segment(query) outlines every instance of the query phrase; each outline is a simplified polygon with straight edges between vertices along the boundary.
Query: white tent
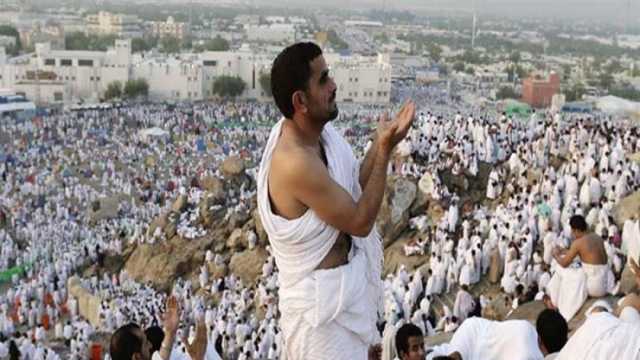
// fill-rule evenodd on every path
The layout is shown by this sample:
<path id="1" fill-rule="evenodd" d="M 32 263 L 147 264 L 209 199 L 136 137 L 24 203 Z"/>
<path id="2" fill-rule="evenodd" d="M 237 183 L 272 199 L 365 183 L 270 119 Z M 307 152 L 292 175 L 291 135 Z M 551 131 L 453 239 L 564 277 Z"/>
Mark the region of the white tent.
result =
<path id="1" fill-rule="evenodd" d="M 139 133 L 140 137 L 145 141 L 147 141 L 154 138 L 166 138 L 170 137 L 168 132 L 157 127 L 152 127 L 154 128 L 149 128 L 140 130 Z"/>
<path id="2" fill-rule="evenodd" d="M 596 100 L 596 104 L 597 108 L 606 113 L 617 115 L 640 115 L 640 102 L 636 102 L 628 100 L 614 96 L 606 96 L 600 98 Z"/>

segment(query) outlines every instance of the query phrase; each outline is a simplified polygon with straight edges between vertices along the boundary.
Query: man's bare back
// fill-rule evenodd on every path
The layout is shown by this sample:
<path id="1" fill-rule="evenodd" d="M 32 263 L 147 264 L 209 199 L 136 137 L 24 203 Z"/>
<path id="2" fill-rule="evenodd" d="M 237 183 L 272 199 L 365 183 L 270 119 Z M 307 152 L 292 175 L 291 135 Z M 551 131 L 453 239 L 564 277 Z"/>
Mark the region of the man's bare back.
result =
<path id="1" fill-rule="evenodd" d="M 582 262 L 589 264 L 596 265 L 600 265 L 607 264 L 608 260 L 606 252 L 603 241 L 599 236 L 593 233 L 586 234 L 581 238 L 576 240 L 578 248 L 578 253 Z"/>

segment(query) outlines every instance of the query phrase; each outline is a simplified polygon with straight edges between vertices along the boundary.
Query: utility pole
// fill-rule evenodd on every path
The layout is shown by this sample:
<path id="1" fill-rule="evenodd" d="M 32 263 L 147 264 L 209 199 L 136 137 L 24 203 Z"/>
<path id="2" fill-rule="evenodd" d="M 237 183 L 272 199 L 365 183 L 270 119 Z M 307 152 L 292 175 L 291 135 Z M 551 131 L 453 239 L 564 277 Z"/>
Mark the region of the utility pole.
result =
<path id="1" fill-rule="evenodd" d="M 476 26 L 477 19 L 476 12 L 476 0 L 473 0 L 473 15 L 472 30 L 472 34 L 471 45 L 472 51 L 475 47 Z"/>

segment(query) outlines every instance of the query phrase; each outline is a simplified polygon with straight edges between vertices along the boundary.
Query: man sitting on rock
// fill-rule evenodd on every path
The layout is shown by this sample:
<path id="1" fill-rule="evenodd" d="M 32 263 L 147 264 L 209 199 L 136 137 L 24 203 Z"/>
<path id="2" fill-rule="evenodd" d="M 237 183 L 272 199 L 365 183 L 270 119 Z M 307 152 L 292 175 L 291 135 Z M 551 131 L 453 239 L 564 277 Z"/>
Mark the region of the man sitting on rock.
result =
<path id="1" fill-rule="evenodd" d="M 552 255 L 559 266 L 547 286 L 547 292 L 549 296 L 546 301 L 547 306 L 553 308 L 557 307 L 568 322 L 578 311 L 588 296 L 595 297 L 602 297 L 613 288 L 607 256 L 603 241 L 599 236 L 593 233 L 587 233 L 587 223 L 582 215 L 574 215 L 570 220 L 571 233 L 575 239 L 568 250 L 555 248 Z M 569 268 L 576 256 L 581 257 L 581 268 Z"/>

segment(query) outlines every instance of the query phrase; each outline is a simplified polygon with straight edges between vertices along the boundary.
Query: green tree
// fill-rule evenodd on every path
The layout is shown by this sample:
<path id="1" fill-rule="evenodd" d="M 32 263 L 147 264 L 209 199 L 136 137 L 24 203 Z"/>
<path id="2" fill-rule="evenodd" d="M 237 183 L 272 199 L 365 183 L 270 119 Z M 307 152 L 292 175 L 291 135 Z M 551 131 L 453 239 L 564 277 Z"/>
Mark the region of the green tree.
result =
<path id="1" fill-rule="evenodd" d="M 119 81 L 114 81 L 108 84 L 104 94 L 105 99 L 108 100 L 120 98 L 122 97 L 122 83 Z"/>
<path id="2" fill-rule="evenodd" d="M 240 77 L 236 76 L 220 76 L 214 81 L 212 90 L 214 94 L 224 98 L 234 98 L 242 94 L 246 88 L 246 84 Z"/>
<path id="3" fill-rule="evenodd" d="M 457 72 L 461 72 L 465 70 L 465 64 L 463 62 L 459 61 L 453 64 L 453 70 Z"/>
<path id="4" fill-rule="evenodd" d="M 74 32 L 65 35 L 65 48 L 68 50 L 80 50 L 101 51 L 105 51 L 115 43 L 116 36 L 112 35 L 101 36 L 97 35 L 87 35 L 81 32 Z"/>
<path id="5" fill-rule="evenodd" d="M 469 66 L 465 68 L 464 72 L 470 75 L 474 75 L 475 73 L 475 71 L 473 67 L 471 66 Z"/>
<path id="6" fill-rule="evenodd" d="M 496 93 L 496 99 L 516 99 L 520 97 L 515 91 L 513 87 L 509 86 L 502 86 Z"/>
<path id="7" fill-rule="evenodd" d="M 599 75 L 598 79 L 599 85 L 603 88 L 609 90 L 615 82 L 615 80 L 611 74 L 607 72 L 603 72 Z"/>
<path id="8" fill-rule="evenodd" d="M 511 62 L 517 64 L 519 63 L 521 59 L 521 55 L 519 51 L 515 51 L 511 53 L 509 58 Z"/>
<path id="9" fill-rule="evenodd" d="M 205 43 L 204 48 L 208 51 L 226 51 L 230 49 L 230 46 L 229 42 L 218 35 L 214 38 L 209 40 Z"/>
<path id="10" fill-rule="evenodd" d="M 327 38 L 328 40 L 335 49 L 341 50 L 348 49 L 349 47 L 347 43 L 344 40 L 339 37 L 335 30 L 332 29 L 327 32 Z"/>
<path id="11" fill-rule="evenodd" d="M 442 48 L 438 44 L 432 43 L 431 43 L 428 48 L 429 55 L 434 62 L 440 62 L 440 61 L 442 57 Z"/>
<path id="12" fill-rule="evenodd" d="M 160 46 L 161 52 L 169 54 L 179 53 L 181 48 L 181 45 L 179 39 L 172 37 L 168 36 L 170 37 L 165 37 L 160 40 Z"/>
<path id="13" fill-rule="evenodd" d="M 566 89 L 565 92 L 566 101 L 569 102 L 580 100 L 582 99 L 582 97 L 586 92 L 585 85 L 580 82 L 579 82 Z"/>
<path id="14" fill-rule="evenodd" d="M 129 99 L 134 99 L 140 97 L 144 97 L 148 96 L 149 85 L 146 79 L 141 78 L 137 79 L 128 80 L 125 84 L 123 91 L 125 97 Z"/>
<path id="15" fill-rule="evenodd" d="M 156 38 L 135 38 L 133 39 L 132 40 L 132 52 L 134 53 L 148 51 L 154 48 L 158 43 L 158 39 Z"/>
<path id="16" fill-rule="evenodd" d="M 6 52 L 11 55 L 15 56 L 19 54 L 20 50 L 22 50 L 22 45 L 20 39 L 19 33 L 14 27 L 7 25 L 0 25 L 0 35 L 7 36 L 11 36 L 15 38 L 15 45 L 9 46 L 6 47 Z"/>
<path id="17" fill-rule="evenodd" d="M 270 97 L 272 96 L 271 85 L 271 79 L 270 74 L 266 73 L 262 73 L 259 77 L 259 82 L 264 92 Z"/>

